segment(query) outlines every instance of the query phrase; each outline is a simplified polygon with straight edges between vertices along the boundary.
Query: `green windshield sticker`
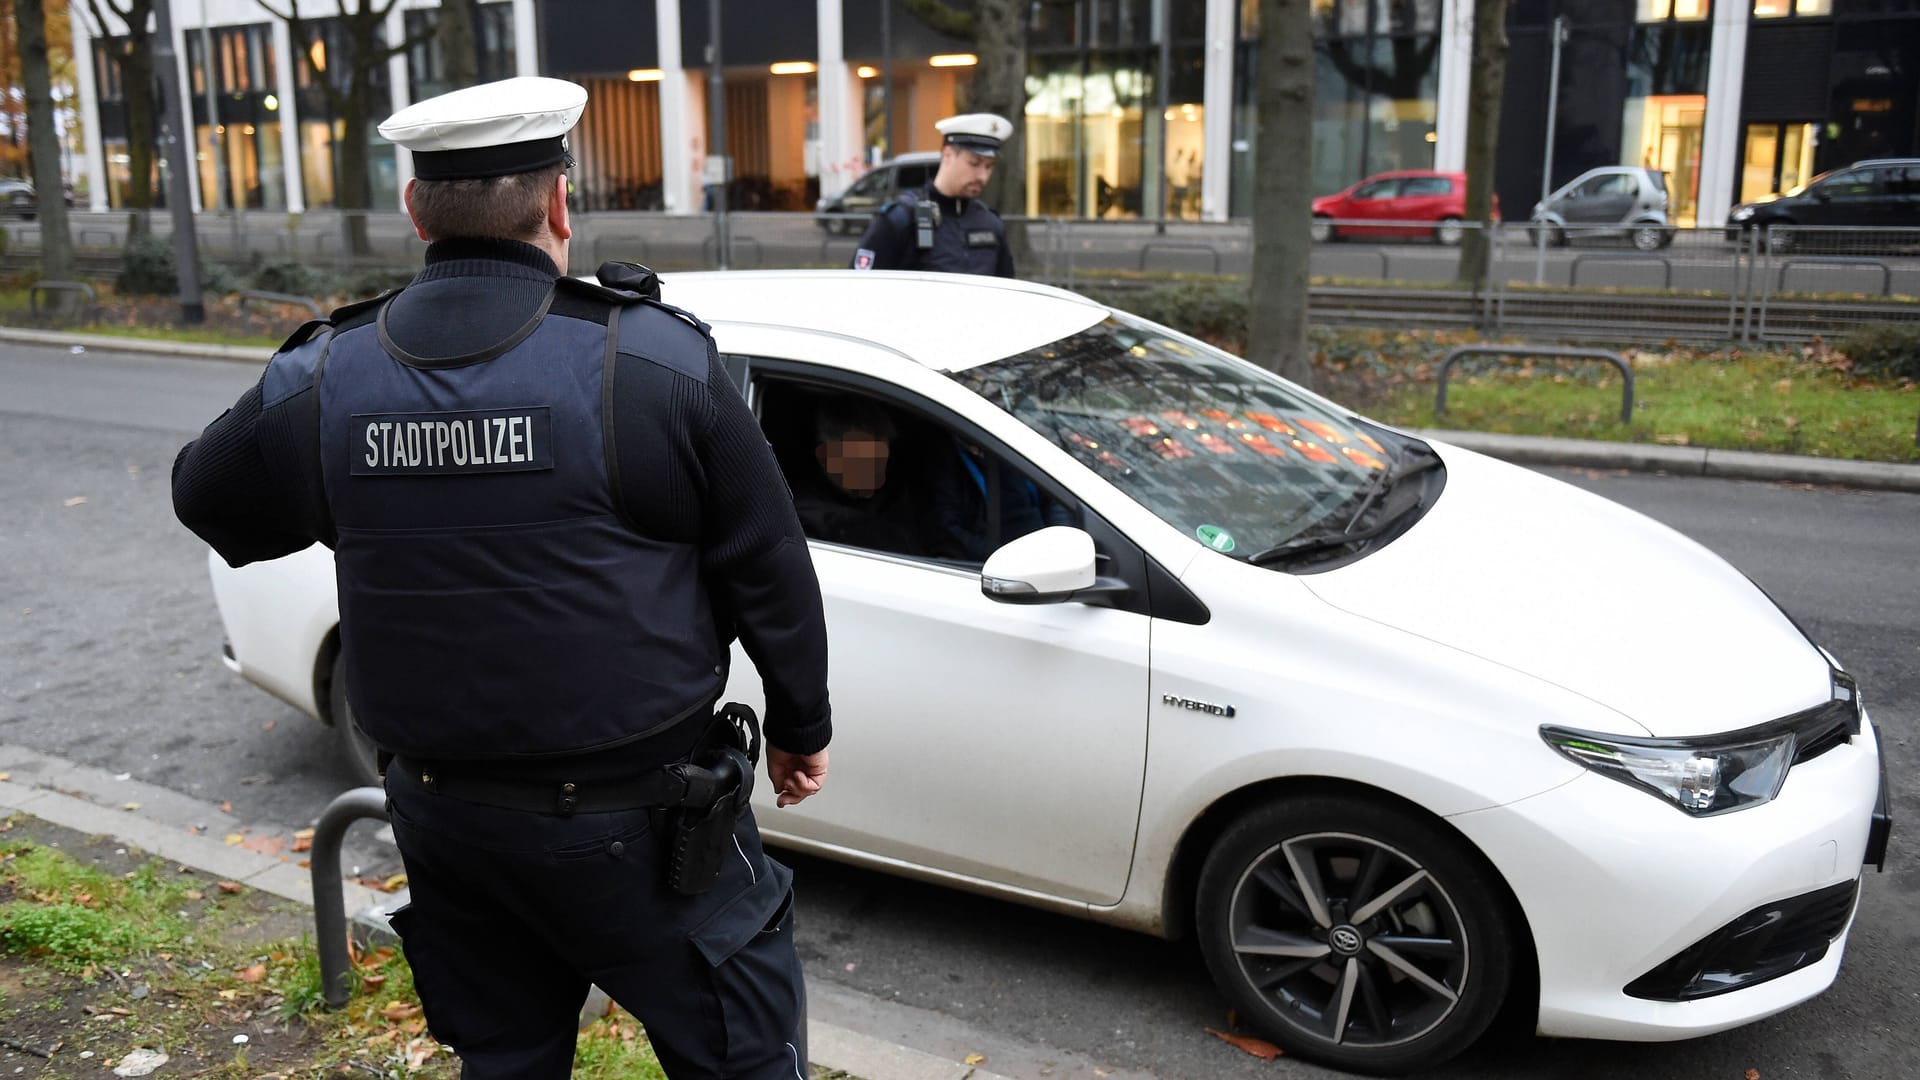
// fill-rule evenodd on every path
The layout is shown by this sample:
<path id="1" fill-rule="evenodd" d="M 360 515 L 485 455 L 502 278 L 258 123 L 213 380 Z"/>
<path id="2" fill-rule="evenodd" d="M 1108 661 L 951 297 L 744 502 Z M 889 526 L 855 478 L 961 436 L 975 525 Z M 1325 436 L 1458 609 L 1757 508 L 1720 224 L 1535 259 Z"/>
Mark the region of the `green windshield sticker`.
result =
<path id="1" fill-rule="evenodd" d="M 1229 532 L 1220 527 L 1211 524 L 1199 526 L 1196 530 L 1196 535 L 1204 544 L 1221 553 L 1230 553 L 1236 548 L 1236 541 Z"/>

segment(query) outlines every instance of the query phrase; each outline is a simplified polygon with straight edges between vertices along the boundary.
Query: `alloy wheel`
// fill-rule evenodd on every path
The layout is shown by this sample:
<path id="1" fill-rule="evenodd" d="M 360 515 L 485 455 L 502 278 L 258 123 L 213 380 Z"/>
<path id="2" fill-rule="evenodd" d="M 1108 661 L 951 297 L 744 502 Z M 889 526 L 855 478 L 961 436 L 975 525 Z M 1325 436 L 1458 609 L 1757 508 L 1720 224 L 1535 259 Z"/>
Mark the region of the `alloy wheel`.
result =
<path id="1" fill-rule="evenodd" d="M 1274 846 L 1245 869 L 1231 901 L 1231 943 L 1241 974 L 1287 1022 L 1334 1045 L 1360 1048 L 1394 1046 L 1428 1035 L 1449 1018 L 1473 973 L 1471 947 L 1455 901 L 1425 867 L 1408 855 L 1377 840 L 1349 833 L 1329 832 L 1294 837 Z"/>

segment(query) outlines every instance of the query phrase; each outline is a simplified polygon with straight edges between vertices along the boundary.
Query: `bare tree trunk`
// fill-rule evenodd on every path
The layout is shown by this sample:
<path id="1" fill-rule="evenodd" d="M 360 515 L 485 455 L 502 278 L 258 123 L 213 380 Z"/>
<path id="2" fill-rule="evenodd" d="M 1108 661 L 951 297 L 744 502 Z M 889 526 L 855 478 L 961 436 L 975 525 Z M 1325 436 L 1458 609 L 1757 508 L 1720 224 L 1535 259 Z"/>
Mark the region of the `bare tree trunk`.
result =
<path id="1" fill-rule="evenodd" d="M 368 174 L 369 158 L 368 131 L 371 121 L 369 113 L 373 96 L 374 62 L 368 58 L 378 56 L 383 63 L 387 52 L 374 42 L 375 23 L 363 16 L 350 23 L 349 33 L 354 51 L 345 105 L 340 117 L 341 135 L 335 147 L 336 185 L 336 207 L 343 215 L 346 248 L 354 257 L 370 253 L 367 216 L 372 201 Z"/>
<path id="2" fill-rule="evenodd" d="M 27 132 L 40 221 L 43 278 L 68 281 L 73 275 L 73 248 L 65 201 L 58 134 L 55 130 L 50 65 L 42 0 L 13 0 L 27 110 Z"/>
<path id="3" fill-rule="evenodd" d="M 1029 4 L 1024 0 L 981 0 L 975 10 L 974 41 L 978 61 L 964 107 L 971 111 L 990 112 L 1006 117 L 1014 126 L 1014 134 L 1001 148 L 998 165 L 982 197 L 1002 217 L 1023 217 L 1026 212 L 1026 179 L 1024 139 L 1027 65 L 1027 20 Z M 1016 266 L 1031 266 L 1033 257 L 1025 220 L 1007 222 L 1006 238 Z"/>
<path id="4" fill-rule="evenodd" d="M 125 208 L 134 211 L 131 235 L 148 232 L 149 214 L 156 202 L 156 170 L 155 150 L 157 143 L 155 104 L 155 74 L 148 35 L 142 32 L 136 42 L 130 38 L 127 51 L 122 58 L 122 84 L 125 89 L 125 100 L 129 178 L 123 201 Z"/>
<path id="5" fill-rule="evenodd" d="M 478 80 L 478 59 L 476 47 L 474 0 L 442 0 L 437 12 L 435 29 L 440 51 L 444 80 L 449 91 L 475 85 Z"/>
<path id="6" fill-rule="evenodd" d="M 1467 231 L 1462 240 L 1458 278 L 1476 288 L 1486 278 L 1489 262 L 1497 146 L 1507 64 L 1508 44 L 1506 25 L 1509 0 L 1477 0 L 1472 6 L 1473 30 L 1465 162 L 1467 181 L 1465 213 L 1470 221 L 1481 223 L 1481 228 Z"/>
<path id="7" fill-rule="evenodd" d="M 1254 250 L 1247 350 L 1248 359 L 1304 386 L 1312 386 L 1313 374 L 1307 336 L 1311 206 L 1311 166 L 1313 83 L 1313 34 L 1310 0 L 1261 0 L 1256 66 L 1256 178 L 1253 228 Z"/>

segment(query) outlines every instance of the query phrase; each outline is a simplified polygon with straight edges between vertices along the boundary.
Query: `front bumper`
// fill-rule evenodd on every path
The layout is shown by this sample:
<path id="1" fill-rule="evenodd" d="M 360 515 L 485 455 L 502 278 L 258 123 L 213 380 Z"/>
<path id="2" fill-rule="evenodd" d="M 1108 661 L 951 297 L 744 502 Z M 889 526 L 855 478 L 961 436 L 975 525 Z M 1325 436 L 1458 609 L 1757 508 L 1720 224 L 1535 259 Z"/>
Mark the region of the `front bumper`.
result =
<path id="1" fill-rule="evenodd" d="M 1854 881 L 1869 856 L 1884 857 L 1872 844 L 1883 774 L 1875 729 L 1867 721 L 1851 742 L 1793 767 L 1777 799 L 1763 806 L 1709 818 L 1690 818 L 1668 803 L 1592 773 L 1528 800 L 1448 819 L 1489 857 L 1511 886 L 1532 931 L 1540 972 L 1539 1031 L 1547 1035 L 1652 1041 L 1689 1038 L 1737 1027 L 1793 1006 L 1825 990 L 1837 975 L 1853 913 L 1849 905 L 1829 949 L 1803 966 L 1717 994 L 1678 1001 L 1650 1000 L 1627 993 L 1627 987 L 1761 908 Z"/>

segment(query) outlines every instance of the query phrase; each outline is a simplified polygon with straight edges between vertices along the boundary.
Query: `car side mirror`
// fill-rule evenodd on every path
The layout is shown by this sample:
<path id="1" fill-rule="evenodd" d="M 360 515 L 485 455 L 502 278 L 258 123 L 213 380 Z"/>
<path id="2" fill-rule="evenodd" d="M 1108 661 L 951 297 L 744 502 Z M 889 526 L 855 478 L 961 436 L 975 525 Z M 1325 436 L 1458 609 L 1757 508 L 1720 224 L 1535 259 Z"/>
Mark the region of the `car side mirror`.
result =
<path id="1" fill-rule="evenodd" d="M 1058 603 L 1069 599 L 1076 593 L 1096 585 L 1096 552 L 1092 536 L 1084 530 L 1067 526 L 1050 526 L 1016 538 L 993 552 L 983 564 L 981 579 L 982 594 L 995 601 L 1018 604 Z"/>

